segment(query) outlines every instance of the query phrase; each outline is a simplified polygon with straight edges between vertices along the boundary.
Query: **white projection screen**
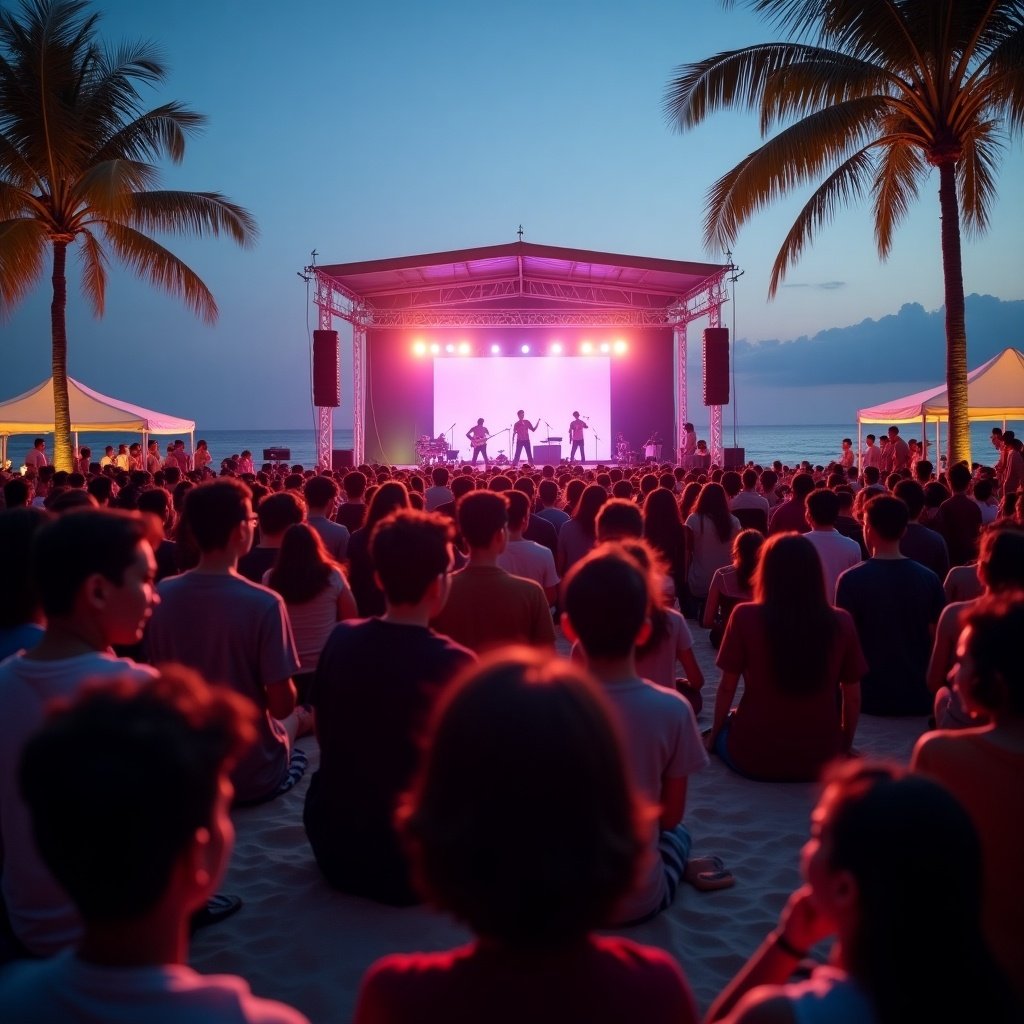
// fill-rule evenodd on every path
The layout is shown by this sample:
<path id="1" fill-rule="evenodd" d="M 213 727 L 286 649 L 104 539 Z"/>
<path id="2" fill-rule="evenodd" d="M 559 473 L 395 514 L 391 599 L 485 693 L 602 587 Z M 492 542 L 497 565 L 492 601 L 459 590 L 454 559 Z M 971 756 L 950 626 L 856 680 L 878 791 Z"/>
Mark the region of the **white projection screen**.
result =
<path id="1" fill-rule="evenodd" d="M 508 430 L 516 418 L 516 410 L 523 409 L 529 421 L 540 424 L 530 439 L 535 446 L 549 436 L 561 436 L 562 457 L 567 458 L 572 450 L 567 430 L 574 410 L 588 418 L 589 428 L 585 437 L 586 460 L 609 460 L 611 448 L 610 425 L 610 357 L 533 356 L 513 357 L 435 357 L 433 389 L 433 437 L 445 432 L 463 459 L 473 454 L 465 435 L 481 416 L 492 436 L 487 452 L 492 460 L 502 451 L 511 459 L 515 449 Z"/>

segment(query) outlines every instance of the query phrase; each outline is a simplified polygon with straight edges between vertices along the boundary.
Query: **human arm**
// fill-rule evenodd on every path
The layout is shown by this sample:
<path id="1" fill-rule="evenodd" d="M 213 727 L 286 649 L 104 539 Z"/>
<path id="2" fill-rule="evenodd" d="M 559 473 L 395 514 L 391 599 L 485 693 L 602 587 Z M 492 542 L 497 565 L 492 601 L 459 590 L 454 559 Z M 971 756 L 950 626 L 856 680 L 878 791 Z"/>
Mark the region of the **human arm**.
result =
<path id="1" fill-rule="evenodd" d="M 716 570 L 712 578 L 707 599 L 704 606 L 701 624 L 704 629 L 709 629 L 713 626 L 722 594 L 720 570 Z"/>
<path id="2" fill-rule="evenodd" d="M 953 626 L 953 622 L 958 618 L 960 607 L 948 606 L 941 613 L 935 635 L 927 672 L 926 680 L 929 691 L 934 694 L 942 687 L 947 685 L 947 678 L 953 663 L 958 632 Z"/>
<path id="3" fill-rule="evenodd" d="M 788 981 L 796 965 L 816 943 L 832 934 L 834 928 L 817 911 L 811 897 L 811 886 L 803 885 L 790 896 L 780 916 L 778 925 L 765 939 L 743 967 L 712 1005 L 705 1019 L 706 1023 L 725 1022 L 729 1024 L 767 1024 L 772 1021 L 793 1021 L 792 1010 L 779 1005 L 779 993 L 772 988 L 758 988 L 764 986 L 782 986 Z M 766 1012 L 758 1013 L 759 1006 L 764 1006 Z"/>
<path id="4" fill-rule="evenodd" d="M 851 751 L 853 744 L 860 713 L 861 703 L 861 688 L 859 680 L 840 683 L 841 697 L 841 727 L 843 743 L 842 749 L 846 754 Z"/>
<path id="5" fill-rule="evenodd" d="M 285 719 L 295 708 L 297 696 L 297 692 L 292 679 L 290 677 L 266 684 L 267 709 L 274 718 Z"/>
<path id="6" fill-rule="evenodd" d="M 336 615 L 337 621 L 358 618 L 359 614 L 357 603 L 353 594 L 347 585 L 338 593 L 337 604 L 337 611 Z"/>
<path id="7" fill-rule="evenodd" d="M 690 684 L 698 690 L 702 688 L 705 682 L 703 674 L 692 648 L 693 647 L 678 651 L 678 658 L 684 670 L 685 677 Z"/>
<path id="8" fill-rule="evenodd" d="M 683 819 L 685 809 L 688 778 L 684 776 L 675 778 L 663 778 L 661 783 L 659 827 L 663 830 L 669 830 L 678 826 Z"/>
<path id="9" fill-rule="evenodd" d="M 736 672 L 723 671 L 717 690 L 712 727 L 706 745 L 708 750 L 712 750 L 718 735 L 724 726 L 732 705 L 738 685 L 740 673 Z"/>

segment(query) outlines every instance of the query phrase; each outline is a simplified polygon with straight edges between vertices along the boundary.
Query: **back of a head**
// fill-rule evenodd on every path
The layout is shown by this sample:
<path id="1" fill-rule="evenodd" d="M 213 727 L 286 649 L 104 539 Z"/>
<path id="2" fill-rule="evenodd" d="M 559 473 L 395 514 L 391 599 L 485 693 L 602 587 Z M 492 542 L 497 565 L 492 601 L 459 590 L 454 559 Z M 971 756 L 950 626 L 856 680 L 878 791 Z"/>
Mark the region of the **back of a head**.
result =
<path id="1" fill-rule="evenodd" d="M 513 486 L 512 480 L 504 475 L 500 474 L 493 477 L 488 484 L 490 490 L 496 493 L 502 493 L 511 490 Z"/>
<path id="2" fill-rule="evenodd" d="M 839 498 L 833 491 L 826 489 L 816 489 L 807 497 L 806 508 L 811 520 L 818 527 L 833 527 L 839 514 Z"/>
<path id="3" fill-rule="evenodd" d="M 3 553 L 3 584 L 0 588 L 0 629 L 11 629 L 34 620 L 40 607 L 40 600 L 31 569 L 31 550 L 34 536 L 52 517 L 46 510 L 35 507 L 11 507 L 0 511 L 0 549 Z"/>
<path id="4" fill-rule="evenodd" d="M 451 483 L 450 489 L 453 495 L 456 500 L 475 489 L 474 479 L 470 476 L 460 475 L 454 478 Z"/>
<path id="5" fill-rule="evenodd" d="M 504 493 L 507 504 L 509 529 L 514 532 L 519 532 L 525 527 L 530 511 L 530 498 L 523 492 L 515 488 Z"/>
<path id="6" fill-rule="evenodd" d="M 910 521 L 916 520 L 923 510 L 925 501 L 924 488 L 915 480 L 901 480 L 893 490 L 893 495 L 900 500 L 907 506 Z"/>
<path id="7" fill-rule="evenodd" d="M 219 551 L 226 548 L 232 533 L 247 515 L 246 502 L 251 500 L 251 492 L 245 484 L 233 478 L 221 478 L 189 488 L 186 492 L 182 512 L 182 525 L 201 552 Z"/>
<path id="8" fill-rule="evenodd" d="M 470 549 L 482 549 L 488 547 L 494 539 L 495 534 L 508 524 L 508 508 L 506 496 L 490 491 L 474 491 L 459 499 L 457 506 L 457 518 L 460 531 Z"/>
<path id="9" fill-rule="evenodd" d="M 378 486 L 369 501 L 364 527 L 370 529 L 383 518 L 399 508 L 406 508 L 410 506 L 408 491 L 404 484 L 399 481 L 388 480 Z"/>
<path id="10" fill-rule="evenodd" d="M 899 540 L 905 532 L 909 518 L 908 506 L 898 498 L 888 495 L 877 495 L 868 501 L 865 507 L 866 521 L 883 540 L 891 542 Z"/>
<path id="11" fill-rule="evenodd" d="M 133 921 L 150 911 L 167 890 L 176 862 L 200 828 L 210 827 L 221 774 L 255 740 L 255 710 L 249 701 L 225 687 L 211 687 L 189 670 L 174 666 L 143 686 L 130 679 L 107 681 L 86 689 L 74 704 L 55 714 L 27 744 L 21 761 L 20 785 L 33 820 L 33 832 L 42 858 L 88 922 Z"/>
<path id="12" fill-rule="evenodd" d="M 582 670 L 561 659 L 551 660 L 525 648 L 512 648 L 469 670 L 448 692 L 436 715 L 429 750 L 413 792 L 400 815 L 418 880 L 433 901 L 454 913 L 478 934 L 517 948 L 560 947 L 603 924 L 629 885 L 644 843 L 639 807 L 629 783 L 622 751 L 602 691 Z M 522 758 L 523 735 L 530 735 L 530 758 Z"/>
<path id="13" fill-rule="evenodd" d="M 652 603 L 649 579 L 637 563 L 615 544 L 603 544 L 573 566 L 563 585 L 563 607 L 584 651 L 589 657 L 603 659 L 623 658 L 631 652 Z"/>
<path id="14" fill-rule="evenodd" d="M 1005 983 L 993 965 L 980 931 L 982 869 L 980 845 L 972 822 L 958 801 L 942 786 L 922 776 L 906 775 L 893 766 L 852 759 L 835 767 L 825 776 L 823 841 L 830 853 L 831 870 L 849 872 L 856 884 L 857 922 L 850 944 L 843 949 L 847 966 L 874 1002 L 881 1021 L 938 1020 L 1011 1020 Z M 956 975 L 934 985 L 935 964 L 957 963 Z"/>
<path id="15" fill-rule="evenodd" d="M 970 684 L 970 702 L 997 716 L 1017 720 L 1024 718 L 1024 663 L 1020 656 L 1020 639 L 1024 632 L 1024 584 L 983 597 L 970 608 L 962 624 L 971 631 L 967 634 L 967 649 L 973 663 L 973 678 Z M 1008 533 L 1001 536 L 1009 538 L 1014 535 Z"/>
<path id="16" fill-rule="evenodd" d="M 435 466 L 431 473 L 432 484 L 437 487 L 446 487 L 450 478 L 450 474 L 448 468 L 444 466 Z"/>
<path id="17" fill-rule="evenodd" d="M 597 514 L 601 507 L 608 499 L 607 491 L 603 488 L 596 484 L 590 484 L 584 488 L 573 516 L 574 520 L 581 526 L 585 533 L 593 535 L 595 531 Z"/>
<path id="18" fill-rule="evenodd" d="M 430 584 L 439 576 L 449 571 L 450 545 L 453 531 L 449 520 L 441 516 L 412 509 L 401 509 L 392 513 L 376 525 L 370 537 L 370 552 L 373 563 L 388 602 L 393 605 L 406 605 L 415 604 L 422 600 Z"/>
<path id="19" fill-rule="evenodd" d="M 268 496 L 261 501 L 257 509 L 261 536 L 280 536 L 290 526 L 304 521 L 306 514 L 305 501 L 297 490 L 286 490 Z"/>
<path id="20" fill-rule="evenodd" d="M 144 521 L 136 514 L 114 510 L 82 509 L 67 513 L 42 526 L 33 536 L 30 564 L 42 607 L 48 617 L 67 616 L 72 612 L 81 587 L 92 576 L 97 574 L 119 585 L 123 582 L 125 572 L 136 560 L 139 545 L 146 537 Z"/>
<path id="21" fill-rule="evenodd" d="M 742 473 L 741 480 L 742 488 L 748 490 L 753 490 L 757 487 L 758 475 L 756 471 L 748 468 Z"/>
<path id="22" fill-rule="evenodd" d="M 792 494 L 795 500 L 805 499 L 815 488 L 814 476 L 810 473 L 801 471 L 793 476 L 791 483 Z"/>
<path id="23" fill-rule="evenodd" d="M 172 507 L 171 493 L 162 487 L 152 487 L 140 492 L 137 502 L 137 507 L 140 512 L 147 512 L 157 516 L 163 521 L 167 518 L 168 514 Z"/>
<path id="24" fill-rule="evenodd" d="M 971 480 L 971 470 L 965 463 L 957 463 L 948 470 L 947 478 L 951 487 L 955 493 L 963 492 L 969 487 Z"/>
<path id="25" fill-rule="evenodd" d="M 760 560 L 760 552 L 765 539 L 764 535 L 757 529 L 745 529 L 740 531 L 734 539 L 732 550 L 732 564 L 737 570 L 738 582 L 743 589 L 751 588 Z"/>
<path id="26" fill-rule="evenodd" d="M 558 485 L 554 480 L 544 478 L 538 486 L 538 496 L 540 501 L 546 508 L 554 505 L 558 498 Z"/>
<path id="27" fill-rule="evenodd" d="M 727 495 L 730 499 L 736 496 L 740 491 L 742 487 L 742 478 L 738 472 L 730 470 L 723 473 L 721 483 Z"/>
<path id="28" fill-rule="evenodd" d="M 357 499 L 362 497 L 365 492 L 367 481 L 365 474 L 358 470 L 354 470 L 349 472 L 343 477 L 342 486 L 347 497 L 351 499 Z"/>
<path id="29" fill-rule="evenodd" d="M 316 508 L 322 508 L 329 505 L 337 499 L 339 491 L 337 485 L 334 480 L 327 476 L 314 476 L 304 482 L 303 493 L 308 506 Z"/>
<path id="30" fill-rule="evenodd" d="M 617 498 L 611 498 L 602 505 L 598 512 L 595 525 L 596 538 L 598 543 L 626 538 L 639 538 L 643 535 L 644 515 L 639 506 L 629 500 Z"/>

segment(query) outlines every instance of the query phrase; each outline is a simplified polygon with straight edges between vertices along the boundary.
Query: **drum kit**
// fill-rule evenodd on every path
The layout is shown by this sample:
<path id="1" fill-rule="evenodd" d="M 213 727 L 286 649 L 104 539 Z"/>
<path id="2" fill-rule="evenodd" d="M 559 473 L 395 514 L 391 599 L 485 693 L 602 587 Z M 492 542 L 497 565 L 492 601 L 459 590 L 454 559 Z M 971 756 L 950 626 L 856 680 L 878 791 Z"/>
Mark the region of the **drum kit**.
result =
<path id="1" fill-rule="evenodd" d="M 443 434 L 436 438 L 425 435 L 421 435 L 414 445 L 418 463 L 422 468 L 426 468 L 451 462 L 457 462 L 459 457 L 459 451 L 449 448 L 447 439 Z"/>

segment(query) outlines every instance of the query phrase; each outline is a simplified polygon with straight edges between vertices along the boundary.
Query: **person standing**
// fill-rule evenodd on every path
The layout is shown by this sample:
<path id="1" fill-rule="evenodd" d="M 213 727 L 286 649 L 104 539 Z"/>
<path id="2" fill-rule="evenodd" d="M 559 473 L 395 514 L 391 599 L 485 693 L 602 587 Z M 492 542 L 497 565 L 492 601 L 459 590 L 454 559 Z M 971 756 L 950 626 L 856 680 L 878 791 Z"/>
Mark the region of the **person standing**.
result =
<path id="1" fill-rule="evenodd" d="M 25 460 L 26 468 L 39 470 L 38 469 L 49 464 L 45 449 L 45 440 L 42 438 L 35 438 L 32 449 L 27 454 Z"/>
<path id="2" fill-rule="evenodd" d="M 473 456 L 472 461 L 475 466 L 478 458 L 482 453 L 484 461 L 485 469 L 489 469 L 489 460 L 486 445 L 489 435 L 483 418 L 479 418 L 475 426 L 471 428 L 466 434 L 467 439 L 469 440 L 473 449 Z"/>
<path id="3" fill-rule="evenodd" d="M 575 454 L 578 448 L 580 456 L 580 461 L 585 462 L 584 432 L 589 426 L 580 416 L 579 411 L 574 411 L 572 415 L 574 417 L 569 426 L 568 431 L 571 444 L 570 463 L 574 461 Z"/>
<path id="4" fill-rule="evenodd" d="M 518 466 L 520 452 L 525 451 L 527 462 L 532 468 L 533 462 L 531 442 L 529 436 L 530 432 L 536 431 L 538 424 L 532 424 L 525 417 L 524 410 L 520 409 L 517 413 L 517 420 L 513 426 L 513 433 L 516 443 L 515 452 L 512 462 L 513 467 Z"/>
<path id="5" fill-rule="evenodd" d="M 872 466 L 881 470 L 882 460 L 881 450 L 875 444 L 876 438 L 874 434 L 868 434 L 866 437 L 866 444 L 861 461 L 861 470 Z"/>
<path id="6" fill-rule="evenodd" d="M 890 425 L 888 432 L 892 460 L 891 469 L 894 473 L 910 468 L 911 453 L 909 446 L 899 434 L 899 427 Z"/>
<path id="7" fill-rule="evenodd" d="M 163 466 L 163 461 L 160 455 L 158 442 L 154 440 L 149 440 L 146 461 L 146 470 L 150 473 L 155 475 Z"/>
<path id="8" fill-rule="evenodd" d="M 852 438 L 843 438 L 841 443 L 842 451 L 839 463 L 844 470 L 849 470 L 854 464 L 854 454 L 852 448 Z"/>

